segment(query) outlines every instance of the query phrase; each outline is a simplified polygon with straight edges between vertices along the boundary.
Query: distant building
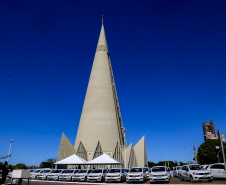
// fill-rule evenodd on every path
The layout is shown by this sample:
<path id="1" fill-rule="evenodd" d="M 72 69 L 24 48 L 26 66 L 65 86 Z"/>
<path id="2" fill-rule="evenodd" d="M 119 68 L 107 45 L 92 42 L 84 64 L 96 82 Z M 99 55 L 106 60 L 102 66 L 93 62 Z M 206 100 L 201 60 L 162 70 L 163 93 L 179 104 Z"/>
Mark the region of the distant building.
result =
<path id="1" fill-rule="evenodd" d="M 205 141 L 209 139 L 217 139 L 216 133 L 215 132 L 213 120 L 211 120 L 210 123 L 203 122 L 204 139 Z"/>

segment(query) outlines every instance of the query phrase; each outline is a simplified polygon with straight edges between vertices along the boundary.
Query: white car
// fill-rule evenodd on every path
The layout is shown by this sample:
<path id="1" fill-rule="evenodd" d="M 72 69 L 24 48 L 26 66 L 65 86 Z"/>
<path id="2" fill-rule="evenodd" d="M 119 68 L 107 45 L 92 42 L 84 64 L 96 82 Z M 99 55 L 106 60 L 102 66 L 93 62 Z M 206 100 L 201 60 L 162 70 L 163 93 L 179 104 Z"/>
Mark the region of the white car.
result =
<path id="1" fill-rule="evenodd" d="M 156 166 L 152 167 L 150 175 L 150 183 L 155 182 L 169 182 L 170 178 L 170 175 L 168 171 L 167 173 L 167 168 L 163 166 Z"/>
<path id="2" fill-rule="evenodd" d="M 79 170 L 73 175 L 72 176 L 72 181 L 87 181 L 87 177 L 88 175 L 92 170 L 85 169 L 81 169 Z"/>
<path id="3" fill-rule="evenodd" d="M 147 174 L 145 169 L 140 167 L 134 167 L 136 168 L 131 168 L 130 170 L 127 174 L 126 179 L 127 183 L 136 181 L 141 182 L 143 182 L 147 180 Z"/>
<path id="4" fill-rule="evenodd" d="M 145 172 L 146 172 L 147 181 L 149 178 L 150 180 L 150 168 L 146 167 L 143 167 L 144 171 Z"/>
<path id="5" fill-rule="evenodd" d="M 174 170 L 174 177 L 179 177 L 179 172 L 182 168 L 182 166 L 176 166 Z"/>
<path id="6" fill-rule="evenodd" d="M 205 170 L 201 165 L 197 164 L 189 164 L 191 165 L 186 165 L 182 166 L 182 168 L 180 172 L 180 180 L 183 181 L 184 179 L 188 179 L 189 180 L 193 183 L 195 181 L 203 180 L 207 180 L 207 181 L 211 182 L 213 178 L 213 176 L 209 170 Z"/>
<path id="7" fill-rule="evenodd" d="M 59 176 L 67 170 L 64 169 L 59 169 L 55 170 L 51 173 L 48 175 L 47 176 L 47 180 L 59 180 Z"/>
<path id="8" fill-rule="evenodd" d="M 203 165 L 201 166 L 205 169 L 207 169 L 209 165 Z"/>
<path id="9" fill-rule="evenodd" d="M 38 179 L 46 180 L 48 175 L 55 170 L 44 170 L 40 172 L 36 177 Z"/>
<path id="10" fill-rule="evenodd" d="M 105 169 L 95 169 L 91 171 L 87 177 L 87 181 L 105 181 L 105 177 L 107 173 L 107 170 Z"/>
<path id="11" fill-rule="evenodd" d="M 105 182 L 110 182 L 114 181 L 121 182 L 126 180 L 126 176 L 127 174 L 125 170 L 121 168 L 112 168 L 114 169 L 110 169 L 106 175 L 105 178 Z"/>
<path id="12" fill-rule="evenodd" d="M 70 170 L 66 170 L 66 171 L 59 175 L 59 180 L 64 180 L 71 181 L 72 180 L 72 176 L 76 173 L 77 173 L 78 170 L 72 169 L 68 169 Z"/>
<path id="13" fill-rule="evenodd" d="M 213 176 L 213 178 L 226 178 L 226 175 L 224 163 L 214 163 L 216 164 L 212 164 L 208 166 L 207 170 L 211 171 L 211 172 Z"/>
<path id="14" fill-rule="evenodd" d="M 45 170 L 39 169 L 37 170 L 35 170 L 30 173 L 30 177 L 33 179 L 36 179 L 37 175 L 41 174 L 39 173 Z"/>

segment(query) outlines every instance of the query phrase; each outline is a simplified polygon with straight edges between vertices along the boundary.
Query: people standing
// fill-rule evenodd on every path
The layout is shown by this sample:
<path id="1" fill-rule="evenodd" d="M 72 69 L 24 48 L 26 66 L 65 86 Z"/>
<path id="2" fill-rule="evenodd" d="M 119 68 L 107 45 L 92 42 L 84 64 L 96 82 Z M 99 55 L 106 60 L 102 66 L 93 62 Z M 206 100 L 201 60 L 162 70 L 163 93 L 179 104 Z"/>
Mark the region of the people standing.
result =
<path id="1" fill-rule="evenodd" d="M 170 177 L 173 177 L 173 168 L 174 167 L 170 166 Z"/>
<path id="2" fill-rule="evenodd" d="M 9 171 L 8 170 L 7 164 L 8 165 L 7 161 L 6 160 L 2 168 L 2 179 L 1 184 L 4 184 Z"/>

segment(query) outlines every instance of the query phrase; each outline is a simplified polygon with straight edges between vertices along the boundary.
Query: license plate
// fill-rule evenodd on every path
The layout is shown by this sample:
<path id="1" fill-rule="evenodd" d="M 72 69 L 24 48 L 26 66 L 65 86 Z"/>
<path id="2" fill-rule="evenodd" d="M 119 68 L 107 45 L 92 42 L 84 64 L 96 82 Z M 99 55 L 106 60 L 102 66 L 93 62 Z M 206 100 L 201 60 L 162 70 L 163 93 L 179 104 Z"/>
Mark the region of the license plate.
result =
<path id="1" fill-rule="evenodd" d="M 137 179 L 134 177 L 132 177 L 132 179 Z"/>
<path id="2" fill-rule="evenodd" d="M 114 179 L 112 177 L 109 179 Z"/>
<path id="3" fill-rule="evenodd" d="M 203 175 L 203 178 L 207 178 L 207 175 Z"/>
<path id="4" fill-rule="evenodd" d="M 157 177 L 157 179 L 163 179 L 161 177 Z"/>

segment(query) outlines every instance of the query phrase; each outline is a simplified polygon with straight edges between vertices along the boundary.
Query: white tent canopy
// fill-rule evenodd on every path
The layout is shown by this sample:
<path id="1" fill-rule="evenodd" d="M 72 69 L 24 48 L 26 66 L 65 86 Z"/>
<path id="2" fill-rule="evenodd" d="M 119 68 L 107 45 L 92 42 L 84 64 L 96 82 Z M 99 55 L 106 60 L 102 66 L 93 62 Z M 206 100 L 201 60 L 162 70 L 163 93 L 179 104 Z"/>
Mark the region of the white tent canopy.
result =
<path id="1" fill-rule="evenodd" d="M 75 154 L 72 155 L 62 160 L 55 163 L 53 164 L 72 164 L 70 165 L 81 164 L 82 165 L 87 163 L 88 162 Z"/>
<path id="2" fill-rule="evenodd" d="M 120 164 L 120 162 L 112 158 L 106 154 L 105 153 L 100 156 L 86 163 L 88 165 L 100 164 L 101 165 L 116 164 Z"/>

